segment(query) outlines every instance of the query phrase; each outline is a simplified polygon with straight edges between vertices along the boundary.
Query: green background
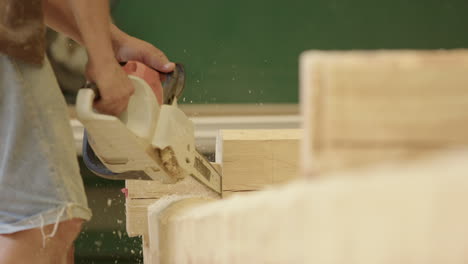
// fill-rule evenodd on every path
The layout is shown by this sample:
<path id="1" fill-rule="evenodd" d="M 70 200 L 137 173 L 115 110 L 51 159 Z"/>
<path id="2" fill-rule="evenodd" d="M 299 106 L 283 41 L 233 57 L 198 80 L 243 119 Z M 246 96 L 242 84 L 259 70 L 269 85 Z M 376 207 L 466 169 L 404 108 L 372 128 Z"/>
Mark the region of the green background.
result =
<path id="1" fill-rule="evenodd" d="M 468 47 L 468 0 L 396 0 L 390 1 L 368 0 L 248 0 L 225 1 L 221 0 L 181 0 L 175 1 L 140 0 L 136 1 L 117 1 L 113 13 L 116 24 L 129 34 L 147 40 L 161 49 L 174 61 L 186 64 L 188 75 L 187 85 L 184 94 L 186 103 L 296 103 L 298 99 L 298 57 L 302 51 L 312 49 L 398 49 L 402 48 L 421 49 L 457 48 Z"/>

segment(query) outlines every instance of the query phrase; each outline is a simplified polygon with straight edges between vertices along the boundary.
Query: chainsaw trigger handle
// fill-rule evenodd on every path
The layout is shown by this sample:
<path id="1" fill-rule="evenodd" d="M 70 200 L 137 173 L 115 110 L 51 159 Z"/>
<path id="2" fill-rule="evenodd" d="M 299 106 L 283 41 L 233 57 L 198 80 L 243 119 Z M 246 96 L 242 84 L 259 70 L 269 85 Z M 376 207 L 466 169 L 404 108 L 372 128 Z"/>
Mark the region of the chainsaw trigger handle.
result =
<path id="1" fill-rule="evenodd" d="M 117 117 L 114 116 L 97 113 L 93 110 L 93 104 L 95 100 L 96 96 L 95 90 L 91 88 L 83 88 L 78 91 L 76 102 L 76 110 L 79 121 L 87 120 L 85 121 L 96 120 L 103 120 L 118 121 Z"/>

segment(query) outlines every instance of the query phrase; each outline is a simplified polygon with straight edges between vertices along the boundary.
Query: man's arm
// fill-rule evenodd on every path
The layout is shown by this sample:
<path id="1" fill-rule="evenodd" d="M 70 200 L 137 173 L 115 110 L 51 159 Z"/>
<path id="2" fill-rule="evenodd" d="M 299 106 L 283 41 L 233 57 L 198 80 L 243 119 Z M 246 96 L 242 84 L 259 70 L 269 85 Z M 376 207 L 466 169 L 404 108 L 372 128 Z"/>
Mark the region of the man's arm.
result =
<path id="1" fill-rule="evenodd" d="M 128 78 L 119 65 L 117 59 L 122 61 L 135 60 L 142 62 L 162 72 L 171 72 L 175 67 L 160 50 L 148 43 L 129 36 L 120 30 L 110 22 L 109 6 L 107 0 L 44 0 L 44 7 L 45 20 L 47 25 L 56 30 L 65 34 L 86 47 L 89 59 L 87 67 L 87 74 L 89 79 L 97 83 L 101 93 L 101 99 L 94 105 L 100 112 L 117 115 L 125 109 L 130 96 L 133 92 L 133 88 Z"/>
<path id="2" fill-rule="evenodd" d="M 112 61 L 115 61 L 111 39 L 110 26 L 111 22 L 109 12 L 109 5 L 108 0 L 68 0 L 71 9 L 81 36 L 82 43 L 87 49 L 88 53 L 90 56 L 90 63 L 98 65 L 104 65 Z"/>
<path id="3" fill-rule="evenodd" d="M 133 94 L 134 89 L 129 80 L 125 75 L 122 69 L 119 67 L 114 55 L 111 39 L 110 26 L 109 4 L 107 0 L 68 0 L 71 9 L 84 46 L 86 47 L 88 54 L 88 59 L 87 74 L 89 78 L 97 83 L 101 94 L 101 98 L 95 105 L 99 110 L 107 113 L 116 115 L 123 111 L 128 103 L 129 97 Z"/>

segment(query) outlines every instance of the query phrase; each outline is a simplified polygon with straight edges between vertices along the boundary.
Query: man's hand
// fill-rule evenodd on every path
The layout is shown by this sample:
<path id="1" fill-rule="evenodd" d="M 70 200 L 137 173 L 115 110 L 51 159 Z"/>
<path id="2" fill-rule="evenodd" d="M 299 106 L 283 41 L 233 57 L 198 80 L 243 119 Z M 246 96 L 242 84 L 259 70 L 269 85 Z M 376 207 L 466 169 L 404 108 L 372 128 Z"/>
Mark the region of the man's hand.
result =
<path id="1" fill-rule="evenodd" d="M 87 78 L 97 84 L 101 97 L 93 106 L 101 113 L 117 116 L 126 109 L 130 97 L 134 92 L 134 88 L 130 80 L 116 60 L 106 62 L 104 67 L 97 67 L 89 61 L 86 70 Z"/>
<path id="2" fill-rule="evenodd" d="M 98 85 L 101 95 L 101 99 L 95 103 L 95 107 L 99 112 L 113 115 L 117 115 L 124 111 L 128 103 L 130 96 L 134 93 L 134 88 L 126 74 L 117 62 L 138 61 L 161 72 L 166 73 L 171 72 L 175 69 L 175 64 L 169 61 L 165 54 L 154 46 L 149 43 L 139 39 L 132 37 L 121 31 L 115 26 L 111 24 L 111 35 L 113 50 L 115 58 L 107 62 L 100 60 L 93 64 L 93 57 L 90 57 L 90 61 L 87 66 L 87 77 Z M 101 65 L 99 68 L 94 65 Z"/>
<path id="3" fill-rule="evenodd" d="M 176 65 L 172 62 L 170 62 L 163 52 L 151 44 L 142 40 L 132 37 L 121 31 L 113 25 L 111 27 L 111 33 L 113 41 L 113 46 L 116 58 L 119 62 L 124 62 L 132 60 L 141 62 L 161 72 L 166 73 L 172 72 Z"/>
<path id="4" fill-rule="evenodd" d="M 134 88 L 126 74 L 117 62 L 138 61 L 161 72 L 166 73 L 172 72 L 175 68 L 175 64 L 168 59 L 163 52 L 151 44 L 142 40 L 130 36 L 124 33 L 112 25 L 111 32 L 112 43 L 115 59 L 106 63 L 100 61 L 97 65 L 106 65 L 104 69 L 98 68 L 91 63 L 93 57 L 90 57 L 90 62 L 87 67 L 87 74 L 88 78 L 97 84 L 101 94 L 101 99 L 94 105 L 97 110 L 102 113 L 114 115 L 118 115 L 126 109 L 130 96 L 134 93 Z"/>

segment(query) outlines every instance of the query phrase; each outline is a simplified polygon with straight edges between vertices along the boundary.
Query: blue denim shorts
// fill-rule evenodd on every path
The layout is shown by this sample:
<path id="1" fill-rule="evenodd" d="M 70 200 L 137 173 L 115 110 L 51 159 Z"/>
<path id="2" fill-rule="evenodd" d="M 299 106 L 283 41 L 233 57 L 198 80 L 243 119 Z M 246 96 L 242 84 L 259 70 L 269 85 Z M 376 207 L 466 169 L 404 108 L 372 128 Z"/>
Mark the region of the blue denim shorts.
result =
<path id="1" fill-rule="evenodd" d="M 48 60 L 41 66 L 23 63 L 4 55 L 0 54 L 0 234 L 7 234 L 28 229 L 36 228 L 74 218 L 80 218 L 88 221 L 91 217 L 91 212 L 88 207 L 82 179 L 79 170 L 74 142 L 68 114 L 67 106 L 61 93 Z"/>

